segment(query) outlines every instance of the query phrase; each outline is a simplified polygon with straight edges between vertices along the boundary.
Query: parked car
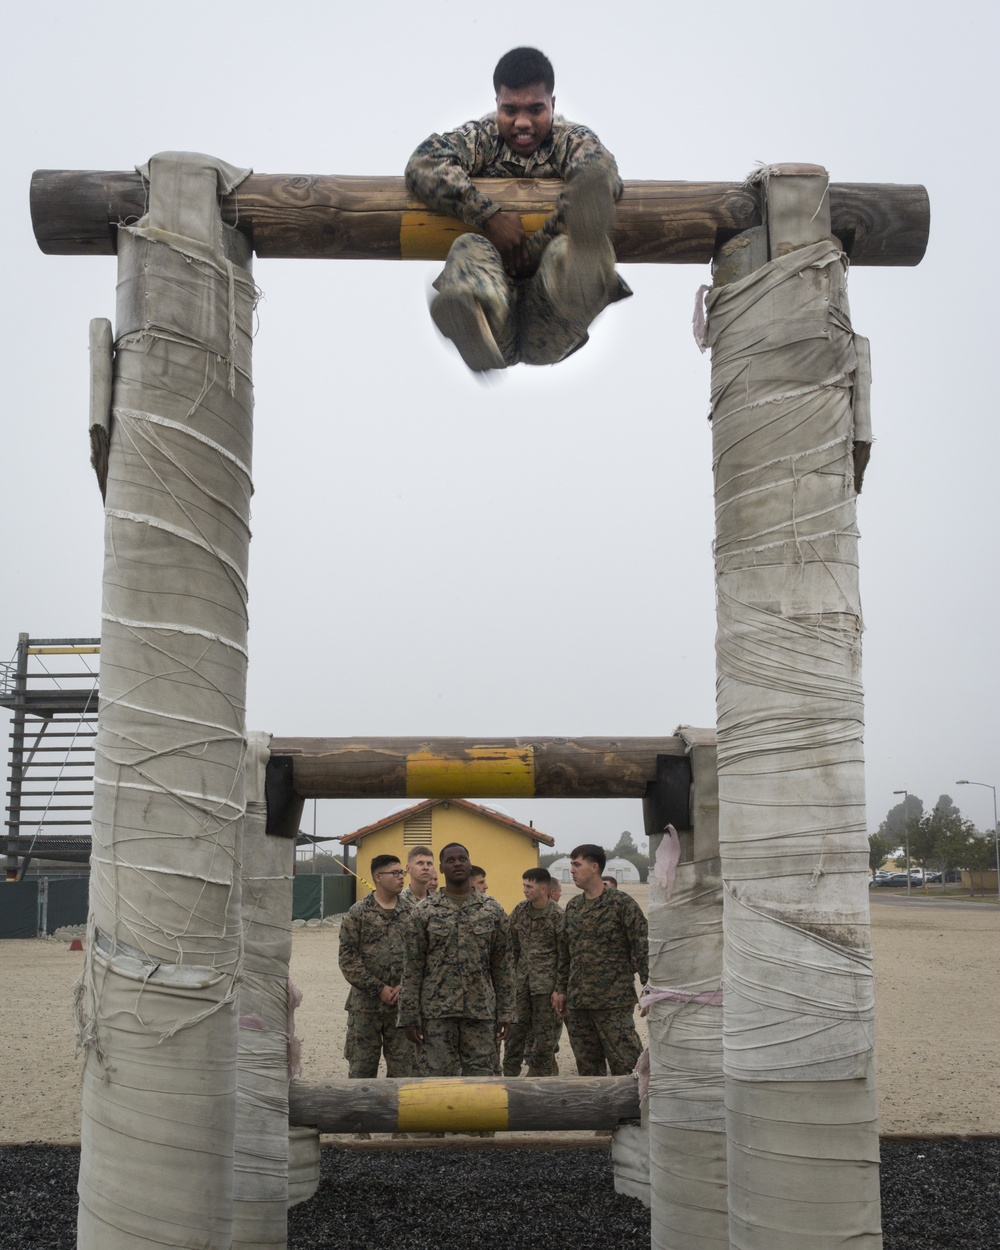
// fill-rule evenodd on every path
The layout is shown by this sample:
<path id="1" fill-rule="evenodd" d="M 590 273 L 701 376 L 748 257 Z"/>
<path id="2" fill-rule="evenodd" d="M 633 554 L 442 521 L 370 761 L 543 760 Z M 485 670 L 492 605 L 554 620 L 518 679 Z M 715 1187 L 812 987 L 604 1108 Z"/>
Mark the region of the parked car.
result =
<path id="1" fill-rule="evenodd" d="M 895 887 L 900 886 L 905 887 L 907 884 L 907 874 L 904 872 L 894 872 L 889 874 L 881 880 L 876 880 L 875 885 L 883 887 Z M 918 885 L 923 884 L 921 880 L 917 878 L 911 873 L 910 880 L 913 885 Z"/>

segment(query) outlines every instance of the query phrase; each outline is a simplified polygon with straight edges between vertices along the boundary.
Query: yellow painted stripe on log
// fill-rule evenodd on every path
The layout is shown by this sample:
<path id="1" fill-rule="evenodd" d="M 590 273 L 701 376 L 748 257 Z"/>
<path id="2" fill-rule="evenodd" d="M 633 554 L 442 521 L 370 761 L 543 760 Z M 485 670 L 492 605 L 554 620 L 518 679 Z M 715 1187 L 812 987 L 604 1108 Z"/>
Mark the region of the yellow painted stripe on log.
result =
<path id="1" fill-rule="evenodd" d="M 534 797 L 533 747 L 529 745 L 521 748 L 510 748 L 495 746 L 473 746 L 465 750 L 461 759 L 430 752 L 414 752 L 406 757 L 406 797 Z"/>
<path id="2" fill-rule="evenodd" d="M 400 239 L 401 258 L 422 260 L 444 259 L 455 239 L 462 234 L 476 231 L 459 220 L 423 211 L 404 211 L 401 216 Z M 546 219 L 547 212 L 521 213 L 522 224 L 529 235 L 539 229 Z"/>
<path id="3" fill-rule="evenodd" d="M 29 655 L 95 654 L 100 652 L 100 645 L 88 645 L 90 646 L 48 647 L 29 647 L 27 651 Z"/>
<path id="4" fill-rule="evenodd" d="M 398 1092 L 398 1131 L 472 1131 L 505 1130 L 508 1125 L 508 1092 L 503 1084 L 472 1084 L 466 1079 L 423 1080 L 418 1084 L 400 1086 Z"/>

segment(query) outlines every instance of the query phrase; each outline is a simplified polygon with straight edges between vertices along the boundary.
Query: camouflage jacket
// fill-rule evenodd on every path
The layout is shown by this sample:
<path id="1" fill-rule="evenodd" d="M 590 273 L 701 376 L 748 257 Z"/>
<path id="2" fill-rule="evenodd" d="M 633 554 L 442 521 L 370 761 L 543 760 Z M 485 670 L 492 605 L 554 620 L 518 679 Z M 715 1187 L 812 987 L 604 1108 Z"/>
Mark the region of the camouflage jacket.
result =
<path id="1" fill-rule="evenodd" d="M 410 883 L 407 883 L 400 895 L 400 897 L 406 899 L 412 907 L 417 905 L 423 899 L 418 899 L 413 892 Z"/>
<path id="2" fill-rule="evenodd" d="M 417 147 L 405 170 L 406 185 L 413 195 L 430 208 L 479 229 L 501 207 L 473 183 L 473 178 L 565 178 L 571 170 L 589 164 L 602 166 L 612 180 L 616 200 L 624 189 L 613 157 L 591 130 L 556 116 L 549 136 L 535 152 L 525 157 L 513 151 L 499 135 L 495 112 L 477 121 L 469 121 L 455 131 L 432 135 Z M 540 251 L 554 235 L 562 232 L 563 196 L 560 192 L 556 208 L 531 239 L 531 249 Z"/>
<path id="3" fill-rule="evenodd" d="M 343 918 L 340 931 L 339 965 L 345 977 L 352 987 L 346 1003 L 347 1011 L 394 1013 L 397 1006 L 383 1004 L 378 996 L 383 986 L 400 984 L 404 961 L 404 932 L 414 904 L 400 895 L 394 909 L 385 909 L 376 901 L 374 891 L 352 906 Z"/>
<path id="4" fill-rule="evenodd" d="M 622 890 L 606 888 L 589 906 L 582 894 L 571 899 L 566 905 L 561 935 L 556 989 L 567 994 L 568 1008 L 597 1010 L 633 1006 L 636 1000 L 634 977 L 637 972 L 643 984 L 648 980 L 648 925 L 642 910 L 631 896 Z"/>
<path id="5" fill-rule="evenodd" d="M 410 922 L 406 927 L 404 972 L 398 1012 L 398 1026 L 419 1025 L 424 1018 L 460 1018 L 509 1022 L 515 1021 L 513 978 L 508 919 L 501 906 L 494 900 L 473 890 L 459 907 L 441 890 L 419 903 L 410 914 Z"/>
<path id="6" fill-rule="evenodd" d="M 525 899 L 516 906 L 510 916 L 511 937 L 517 985 L 526 985 L 529 995 L 550 994 L 555 987 L 558 961 L 559 937 L 563 919 L 563 909 L 550 900 L 542 909 L 535 908 Z"/>

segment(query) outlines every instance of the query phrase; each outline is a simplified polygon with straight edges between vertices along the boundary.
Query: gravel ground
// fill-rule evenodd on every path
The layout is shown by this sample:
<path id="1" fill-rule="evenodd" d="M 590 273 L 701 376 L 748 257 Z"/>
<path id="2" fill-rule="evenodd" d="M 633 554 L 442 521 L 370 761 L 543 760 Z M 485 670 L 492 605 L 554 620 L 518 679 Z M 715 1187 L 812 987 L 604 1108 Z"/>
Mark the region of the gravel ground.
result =
<path id="1" fill-rule="evenodd" d="M 469 1250 L 470 1246 L 516 1245 L 524 1250 L 553 1246 L 553 1232 L 572 1227 L 574 1250 L 649 1250 L 649 1215 L 638 1201 L 614 1193 L 610 1157 L 598 1150 L 571 1150 L 542 1154 L 529 1150 L 479 1151 L 347 1152 L 324 1148 L 320 1189 L 315 1199 L 291 1209 L 288 1250 L 367 1250 L 390 1242 L 400 1250 Z M 980 1138 L 955 1141 L 882 1141 L 883 1250 L 995 1250 L 1000 1243 L 1000 1138 Z M 0 1250 L 73 1250 L 75 1243 L 75 1185 L 79 1152 L 74 1146 L 0 1146 Z"/>

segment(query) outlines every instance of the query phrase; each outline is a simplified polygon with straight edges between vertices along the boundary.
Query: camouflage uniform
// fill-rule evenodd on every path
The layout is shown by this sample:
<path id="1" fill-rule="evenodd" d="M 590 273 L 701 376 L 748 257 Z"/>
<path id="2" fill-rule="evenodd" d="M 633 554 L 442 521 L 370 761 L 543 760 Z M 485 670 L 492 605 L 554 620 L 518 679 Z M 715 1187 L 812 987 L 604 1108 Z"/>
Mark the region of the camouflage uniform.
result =
<path id="1" fill-rule="evenodd" d="M 351 907 L 342 920 L 340 932 L 339 965 L 352 988 L 347 1000 L 348 1028 L 344 1055 L 349 1060 L 349 1078 L 372 1078 L 377 1075 L 380 1055 L 384 1053 L 388 1077 L 411 1076 L 414 1058 L 414 1046 L 396 1024 L 396 1004 L 387 1005 L 378 997 L 383 986 L 400 984 L 404 960 L 404 933 L 413 910 L 413 903 L 400 895 L 393 909 L 382 908 L 372 893 Z"/>
<path id="2" fill-rule="evenodd" d="M 637 972 L 643 984 L 648 980 L 648 924 L 638 904 L 624 891 L 605 888 L 597 898 L 588 902 L 582 894 L 570 900 L 566 907 L 561 935 L 556 989 L 567 996 L 567 1029 L 580 1075 L 605 1075 L 607 1063 L 613 1076 L 632 1073 L 642 1049 L 633 1018 L 636 995 L 633 978 Z"/>
<path id="3" fill-rule="evenodd" d="M 534 908 L 527 899 L 515 906 L 510 918 L 511 936 L 514 959 L 517 1021 L 504 1047 L 503 1075 L 519 1076 L 527 1045 L 528 1077 L 558 1075 L 558 1067 L 555 1057 L 562 1025 L 551 1005 L 551 995 L 556 983 L 560 932 L 563 919 L 563 910 L 550 900 L 544 908 Z"/>
<path id="4" fill-rule="evenodd" d="M 418 899 L 413 892 L 410 883 L 407 883 L 400 895 L 400 897 L 406 899 L 412 907 L 417 905 L 423 899 Z"/>
<path id="5" fill-rule="evenodd" d="M 631 291 L 614 269 L 614 253 L 609 241 L 597 261 L 590 252 L 582 261 L 565 232 L 566 193 L 560 192 L 555 210 L 528 242 L 529 253 L 539 266 L 531 279 L 510 279 L 495 246 L 480 234 L 462 234 L 452 245 L 444 271 L 433 285 L 439 292 L 462 291 L 472 295 L 482 306 L 494 338 L 506 363 L 553 364 L 563 359 L 587 342 L 589 325 L 608 304 L 631 295 Z M 404 172 L 409 190 L 432 210 L 452 216 L 479 230 L 501 208 L 473 184 L 472 178 L 572 178 L 584 169 L 604 178 L 616 200 L 624 189 L 613 157 L 589 128 L 555 117 L 551 133 L 536 151 L 527 157 L 514 152 L 499 135 L 495 113 L 442 135 L 434 134 L 417 147 Z M 573 262 L 599 270 L 582 297 Z"/>
<path id="6" fill-rule="evenodd" d="M 508 919 L 496 901 L 473 890 L 468 897 L 453 897 L 440 890 L 414 907 L 406 929 L 404 973 L 398 1008 L 399 1027 L 415 1025 L 424 1029 L 425 1042 L 417 1048 L 414 1076 L 494 1075 L 496 1071 L 496 1024 L 514 1021 L 514 998 Z"/>

